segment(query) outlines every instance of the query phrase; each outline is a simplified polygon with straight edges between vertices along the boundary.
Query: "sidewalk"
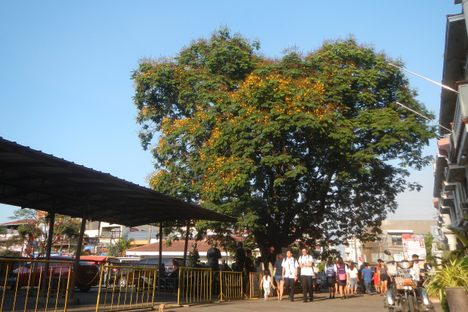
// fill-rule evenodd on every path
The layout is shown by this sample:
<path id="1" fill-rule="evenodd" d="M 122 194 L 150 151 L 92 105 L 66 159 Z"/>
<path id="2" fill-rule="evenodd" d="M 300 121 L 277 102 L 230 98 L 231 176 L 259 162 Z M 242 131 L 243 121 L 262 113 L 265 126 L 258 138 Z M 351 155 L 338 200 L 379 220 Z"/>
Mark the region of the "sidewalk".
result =
<path id="1" fill-rule="evenodd" d="M 200 312 L 204 311 L 211 312 L 239 312 L 243 311 L 262 312 L 270 312 L 287 310 L 293 312 L 317 311 L 342 312 L 372 312 L 387 311 L 384 307 L 384 297 L 379 295 L 361 295 L 345 299 L 336 298 L 334 299 L 328 299 L 328 293 L 315 294 L 313 302 L 303 303 L 301 294 L 296 294 L 294 302 L 290 302 L 286 297 L 281 301 L 277 301 L 276 297 L 271 297 L 266 302 L 262 299 L 240 300 L 221 302 L 217 302 L 209 304 L 203 304 L 179 307 L 172 303 L 168 303 L 163 312 Z M 69 311 L 82 312 L 95 310 L 95 301 L 91 301 L 81 298 L 80 305 L 69 305 Z M 437 300 L 433 300 L 435 308 L 435 312 L 442 312 L 440 304 Z M 152 309 L 158 311 L 159 305 L 158 303 Z"/>
<path id="2" fill-rule="evenodd" d="M 384 307 L 384 297 L 379 295 L 368 296 L 368 295 L 352 297 L 347 299 L 342 299 L 338 298 L 332 299 L 328 299 L 328 294 L 324 293 L 320 293 L 314 297 L 314 302 L 302 303 L 302 295 L 297 295 L 294 302 L 291 302 L 286 299 L 279 301 L 272 297 L 265 301 L 262 299 L 257 299 L 238 301 L 224 302 L 211 304 L 190 306 L 191 307 L 178 307 L 176 308 L 166 307 L 164 312 L 194 312 L 209 311 L 217 312 L 221 311 L 226 312 L 264 312 L 280 311 L 303 312 L 317 311 L 344 312 L 371 312 L 388 311 Z M 435 302 L 435 312 L 442 312 L 439 302 Z"/>
<path id="3" fill-rule="evenodd" d="M 225 302 L 207 305 L 202 305 L 178 308 L 166 308 L 164 312 L 187 312 L 210 311 L 217 312 L 221 310 L 224 312 L 233 312 L 248 311 L 257 312 L 287 311 L 309 311 L 313 310 L 320 311 L 334 311 L 353 312 L 357 311 L 364 312 L 372 312 L 387 311 L 384 307 L 382 296 L 362 296 L 352 297 L 344 300 L 339 298 L 332 299 L 328 299 L 328 294 L 322 293 L 314 297 L 314 301 L 306 303 L 302 302 L 302 296 L 296 295 L 294 303 L 286 299 L 278 301 L 272 297 L 266 302 L 262 299 L 258 299 L 239 301 Z"/>

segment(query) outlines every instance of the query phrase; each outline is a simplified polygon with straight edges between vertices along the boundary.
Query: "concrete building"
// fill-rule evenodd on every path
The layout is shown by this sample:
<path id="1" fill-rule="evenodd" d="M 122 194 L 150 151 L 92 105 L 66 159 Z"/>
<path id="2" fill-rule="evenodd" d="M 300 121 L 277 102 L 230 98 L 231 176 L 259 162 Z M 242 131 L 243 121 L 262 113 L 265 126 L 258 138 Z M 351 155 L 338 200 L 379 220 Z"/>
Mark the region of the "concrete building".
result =
<path id="1" fill-rule="evenodd" d="M 468 143 L 468 68 L 467 64 L 468 52 L 467 21 L 468 15 L 468 0 L 454 0 L 458 4 L 462 4 L 462 13 L 447 16 L 445 48 L 443 64 L 442 84 L 449 88 L 442 88 L 439 118 L 439 130 L 438 151 L 435 163 L 434 174 L 434 207 L 439 211 L 439 224 L 441 233 L 444 237 L 450 250 L 455 250 L 457 246 L 457 240 L 448 227 L 452 226 L 462 230 L 466 233 L 468 232 L 468 222 L 466 218 L 468 214 L 468 165 L 467 161 Z"/>
<path id="2" fill-rule="evenodd" d="M 392 257 L 396 260 L 410 259 L 412 254 L 418 254 L 422 260 L 426 255 L 426 251 L 424 243 L 424 235 L 431 234 L 437 239 L 437 224 L 436 220 L 384 220 L 381 226 L 382 234 L 379 241 L 363 243 L 361 251 L 363 261 L 372 263 L 376 263 L 378 259 L 382 259 L 386 261 L 391 260 Z M 385 250 L 391 251 L 392 256 L 388 256 L 384 254 Z M 352 248 L 351 243 L 348 248 Z M 433 255 L 435 250 L 433 248 Z"/>
<path id="3" fill-rule="evenodd" d="M 0 250 L 6 250 L 18 253 L 18 255 L 22 255 L 24 248 L 25 248 L 26 240 L 22 240 L 18 231 L 19 226 L 29 224 L 35 223 L 35 220 L 27 219 L 23 219 L 21 220 L 17 220 L 4 223 L 1 223 L 0 226 L 5 229 L 5 233 L 0 234 Z"/>
<path id="4" fill-rule="evenodd" d="M 86 234 L 86 248 L 89 248 L 93 252 L 99 252 L 99 250 L 107 250 L 109 246 L 113 244 L 122 237 L 128 240 L 132 240 L 132 246 L 140 246 L 156 242 L 158 238 L 159 227 L 151 225 L 145 225 L 133 227 L 128 227 L 116 224 L 110 224 L 106 222 L 88 222 L 86 225 L 85 236 Z"/>
<path id="5" fill-rule="evenodd" d="M 164 241 L 162 245 L 162 259 L 166 267 L 172 266 L 172 259 L 183 259 L 185 242 L 183 239 L 173 241 L 168 246 Z M 150 244 L 142 246 L 136 247 L 126 250 L 126 257 L 138 257 L 141 259 L 145 259 L 151 263 L 151 259 L 156 264 L 159 256 L 159 242 Z M 211 245 L 207 242 L 203 240 L 197 241 L 189 239 L 188 244 L 187 257 L 192 250 L 193 250 L 195 245 L 198 252 L 200 263 L 207 263 L 207 252 Z M 220 259 L 220 262 L 225 261 L 229 264 L 232 264 L 233 260 L 233 255 L 231 255 L 220 247 L 222 259 Z"/>

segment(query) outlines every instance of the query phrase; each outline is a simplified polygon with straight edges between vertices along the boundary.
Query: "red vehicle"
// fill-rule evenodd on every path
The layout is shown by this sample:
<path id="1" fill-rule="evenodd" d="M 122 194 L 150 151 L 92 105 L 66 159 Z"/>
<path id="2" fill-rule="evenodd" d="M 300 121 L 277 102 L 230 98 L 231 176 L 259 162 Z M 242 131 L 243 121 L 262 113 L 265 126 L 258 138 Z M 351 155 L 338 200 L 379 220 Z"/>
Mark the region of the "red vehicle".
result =
<path id="1" fill-rule="evenodd" d="M 28 262 L 17 262 L 15 268 L 10 271 L 9 277 L 7 283 L 10 288 L 20 288 L 25 286 L 46 288 L 48 287 L 65 289 L 69 276 L 71 281 L 73 271 L 74 261 L 72 257 L 51 257 L 51 261 L 47 262 L 42 259 L 38 259 Z M 75 286 L 84 292 L 89 291 L 91 287 L 97 285 L 99 281 L 99 266 L 95 261 L 82 259 L 79 263 L 75 281 Z"/>

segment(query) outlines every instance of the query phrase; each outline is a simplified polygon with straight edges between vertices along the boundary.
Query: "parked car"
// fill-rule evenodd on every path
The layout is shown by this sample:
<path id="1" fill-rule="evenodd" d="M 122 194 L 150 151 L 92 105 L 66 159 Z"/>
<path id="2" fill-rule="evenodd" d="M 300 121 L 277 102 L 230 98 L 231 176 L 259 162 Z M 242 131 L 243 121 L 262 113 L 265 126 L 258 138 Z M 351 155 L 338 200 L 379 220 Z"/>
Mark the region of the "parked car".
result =
<path id="1" fill-rule="evenodd" d="M 107 287 L 111 287 L 124 288 L 129 284 L 127 277 L 131 277 L 130 273 L 131 271 L 131 263 L 135 263 L 135 262 L 139 261 L 139 258 L 112 257 L 107 258 L 107 264 L 105 268 L 104 275 L 104 283 Z"/>
<path id="2" fill-rule="evenodd" d="M 32 261 L 19 261 L 15 263 L 15 268 L 9 270 L 6 274 L 8 276 L 7 281 L 7 285 L 11 288 L 20 288 L 26 286 L 37 287 L 41 284 L 41 288 L 50 286 L 56 289 L 60 284 L 60 288 L 65 287 L 70 272 L 70 279 L 71 275 L 70 269 L 73 270 L 74 263 L 72 257 L 51 257 L 50 262 L 45 261 L 45 259 L 35 259 Z M 99 280 L 99 267 L 95 262 L 91 261 L 81 260 L 79 263 L 75 280 L 75 286 L 84 292 L 89 291 L 91 287 L 97 285 Z"/>

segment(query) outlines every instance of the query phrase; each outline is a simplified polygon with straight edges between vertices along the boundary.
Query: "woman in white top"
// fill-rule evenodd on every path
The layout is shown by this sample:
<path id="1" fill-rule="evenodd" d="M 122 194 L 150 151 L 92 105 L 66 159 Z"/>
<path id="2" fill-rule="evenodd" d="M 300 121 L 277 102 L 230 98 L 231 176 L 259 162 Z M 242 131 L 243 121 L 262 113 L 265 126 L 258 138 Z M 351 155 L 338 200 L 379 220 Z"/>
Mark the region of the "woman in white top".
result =
<path id="1" fill-rule="evenodd" d="M 357 295 L 357 286 L 359 279 L 358 274 L 358 270 L 354 263 L 351 263 L 351 264 L 348 270 L 347 271 L 348 282 L 349 292 L 350 296 L 352 294 Z"/>

